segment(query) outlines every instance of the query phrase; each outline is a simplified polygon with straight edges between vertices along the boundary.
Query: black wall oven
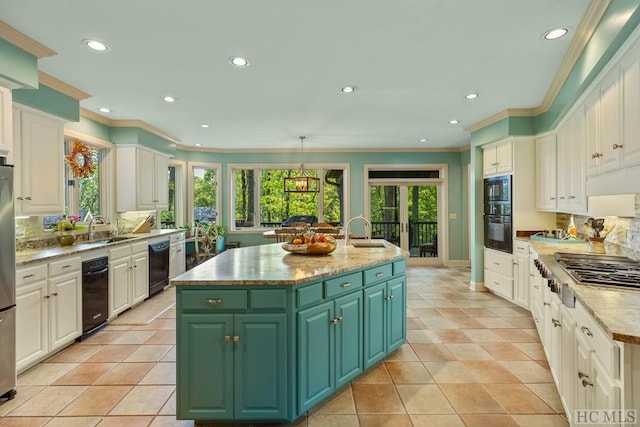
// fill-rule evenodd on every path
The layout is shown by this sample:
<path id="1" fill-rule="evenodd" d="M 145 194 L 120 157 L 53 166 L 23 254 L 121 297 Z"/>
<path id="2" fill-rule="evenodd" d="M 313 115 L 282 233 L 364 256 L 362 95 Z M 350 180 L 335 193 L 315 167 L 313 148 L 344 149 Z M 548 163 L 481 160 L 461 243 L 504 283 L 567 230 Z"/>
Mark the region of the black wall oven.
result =
<path id="1" fill-rule="evenodd" d="M 491 249 L 499 250 L 505 252 L 512 253 L 512 220 L 511 216 L 512 210 L 512 175 L 505 175 L 503 176 L 493 177 L 484 179 L 484 246 Z"/>

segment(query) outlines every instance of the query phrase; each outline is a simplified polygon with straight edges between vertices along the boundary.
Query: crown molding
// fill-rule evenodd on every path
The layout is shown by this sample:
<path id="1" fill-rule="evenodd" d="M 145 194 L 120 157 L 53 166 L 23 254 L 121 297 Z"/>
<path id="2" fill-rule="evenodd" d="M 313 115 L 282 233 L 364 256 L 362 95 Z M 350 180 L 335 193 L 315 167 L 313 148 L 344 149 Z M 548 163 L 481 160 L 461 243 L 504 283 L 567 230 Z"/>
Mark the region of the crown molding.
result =
<path id="1" fill-rule="evenodd" d="M 92 97 L 90 94 L 74 87 L 52 76 L 41 71 L 39 71 L 38 74 L 39 83 L 47 86 L 58 91 L 79 101 Z"/>
<path id="2" fill-rule="evenodd" d="M 581 20 L 576 28 L 575 33 L 564 56 L 559 68 L 554 77 L 545 96 L 541 105 L 533 108 L 524 108 L 508 109 L 500 112 L 481 121 L 469 126 L 464 130 L 470 133 L 492 124 L 507 117 L 512 117 L 535 116 L 547 112 L 553 103 L 580 55 L 593 34 L 597 26 L 609 5 L 612 0 L 591 0 Z"/>
<path id="3" fill-rule="evenodd" d="M 505 118 L 512 117 L 526 117 L 533 116 L 536 108 L 512 108 L 504 110 L 493 115 L 464 129 L 466 132 L 470 133 L 490 125 L 501 120 Z"/>
<path id="4" fill-rule="evenodd" d="M 535 108 L 535 116 L 549 111 L 553 102 L 557 96 L 579 57 L 582 53 L 588 42 L 591 38 L 598 24 L 601 20 L 611 1 L 609 0 L 591 0 L 580 22 L 576 28 L 575 33 L 541 105 Z"/>
<path id="5" fill-rule="evenodd" d="M 39 59 L 45 57 L 57 55 L 57 52 L 51 49 L 26 35 L 3 21 L 0 20 L 0 38 L 1 38 L 29 53 L 33 55 Z"/>
<path id="6" fill-rule="evenodd" d="M 107 118 L 99 114 L 85 108 L 80 108 L 80 114 L 81 116 L 105 125 L 112 127 L 134 127 L 139 128 L 176 144 L 180 143 L 179 139 L 166 133 L 159 129 L 141 120 L 116 120 Z"/>
<path id="7" fill-rule="evenodd" d="M 422 152 L 435 152 L 440 153 L 449 152 L 453 153 L 466 151 L 470 149 L 469 144 L 460 147 L 442 148 L 372 148 L 325 148 L 305 149 L 305 153 L 383 153 L 390 152 L 394 153 L 403 152 L 413 153 Z M 178 144 L 176 148 L 181 151 L 196 152 L 204 152 L 224 154 L 254 154 L 267 153 L 271 154 L 276 153 L 295 153 L 300 151 L 296 149 L 229 149 L 225 149 L 201 147 L 196 147 Z"/>

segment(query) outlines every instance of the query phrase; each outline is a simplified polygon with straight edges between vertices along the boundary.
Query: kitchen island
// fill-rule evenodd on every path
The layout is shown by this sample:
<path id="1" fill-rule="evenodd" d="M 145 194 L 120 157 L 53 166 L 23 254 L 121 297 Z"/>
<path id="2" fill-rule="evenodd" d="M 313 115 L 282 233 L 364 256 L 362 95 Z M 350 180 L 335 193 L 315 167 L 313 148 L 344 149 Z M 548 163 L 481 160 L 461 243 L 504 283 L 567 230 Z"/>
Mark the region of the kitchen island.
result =
<path id="1" fill-rule="evenodd" d="M 177 287 L 177 419 L 193 419 L 198 423 L 226 421 L 255 422 L 291 422 L 321 402 L 404 343 L 406 336 L 406 252 L 388 242 L 384 242 L 384 247 L 356 248 L 341 241 L 333 254 L 322 256 L 289 255 L 279 243 L 229 250 L 172 280 Z"/>

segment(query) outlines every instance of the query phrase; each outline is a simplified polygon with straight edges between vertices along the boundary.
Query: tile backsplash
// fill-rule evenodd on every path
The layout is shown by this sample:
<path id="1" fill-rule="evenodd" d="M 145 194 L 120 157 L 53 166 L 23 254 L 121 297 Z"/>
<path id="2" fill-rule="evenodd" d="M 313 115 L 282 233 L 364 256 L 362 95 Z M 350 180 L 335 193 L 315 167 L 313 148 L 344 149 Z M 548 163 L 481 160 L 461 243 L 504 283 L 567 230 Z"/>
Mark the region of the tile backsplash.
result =
<path id="1" fill-rule="evenodd" d="M 613 228 L 610 233 L 606 236 L 605 243 L 607 254 L 626 256 L 640 262 L 640 195 L 636 195 L 636 216 L 632 218 L 611 217 L 609 216 L 605 217 L 605 228 Z M 587 231 L 585 225 L 589 216 L 574 215 L 574 220 L 580 237 L 585 238 Z M 570 214 L 562 213 L 556 214 L 556 227 L 567 230 L 570 220 Z"/>

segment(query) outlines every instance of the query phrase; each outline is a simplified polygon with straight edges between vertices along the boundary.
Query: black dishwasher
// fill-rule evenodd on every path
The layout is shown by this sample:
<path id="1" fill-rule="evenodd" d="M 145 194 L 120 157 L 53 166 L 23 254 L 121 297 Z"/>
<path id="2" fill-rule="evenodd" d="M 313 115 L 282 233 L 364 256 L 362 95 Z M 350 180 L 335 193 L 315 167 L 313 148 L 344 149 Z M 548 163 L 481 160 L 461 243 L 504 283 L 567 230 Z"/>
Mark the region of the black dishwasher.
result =
<path id="1" fill-rule="evenodd" d="M 109 284 L 108 275 L 108 258 L 107 256 L 90 260 L 82 263 L 82 293 L 83 333 L 80 339 L 96 331 L 106 325 L 108 314 L 108 288 Z"/>
<path id="2" fill-rule="evenodd" d="M 165 288 L 169 283 L 169 267 L 170 245 L 169 240 L 153 243 L 149 245 L 149 297 L 151 297 Z"/>

